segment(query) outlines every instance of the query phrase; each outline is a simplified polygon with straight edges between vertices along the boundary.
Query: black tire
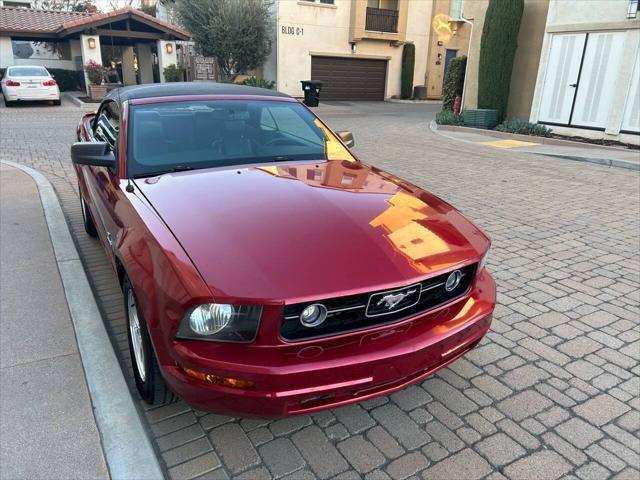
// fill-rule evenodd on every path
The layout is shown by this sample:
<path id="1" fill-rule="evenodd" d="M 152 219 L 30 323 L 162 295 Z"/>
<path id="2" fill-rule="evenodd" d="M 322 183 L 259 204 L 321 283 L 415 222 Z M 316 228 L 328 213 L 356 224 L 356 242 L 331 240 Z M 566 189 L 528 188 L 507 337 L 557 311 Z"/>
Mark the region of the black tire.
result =
<path id="1" fill-rule="evenodd" d="M 62 105 L 61 104 L 61 100 L 59 98 L 58 100 L 54 100 L 53 103 L 53 105 L 58 106 Z"/>
<path id="2" fill-rule="evenodd" d="M 146 322 L 138 308 L 135 293 L 127 276 L 125 275 L 123 281 L 123 290 L 129 348 L 131 356 L 132 368 L 137 390 L 143 400 L 150 405 L 163 405 L 174 402 L 177 398 L 173 392 L 169 389 L 162 376 L 150 338 Z M 138 366 L 138 362 L 132 337 L 132 319 L 130 313 L 134 308 L 137 315 L 143 355 L 141 361 L 144 367 L 144 375 L 142 375 Z M 134 301 L 130 305 L 130 299 Z"/>
<path id="3" fill-rule="evenodd" d="M 90 237 L 96 238 L 98 235 L 91 213 L 86 204 L 84 200 L 81 188 L 79 186 L 79 196 L 81 205 L 81 210 L 83 219 L 83 223 L 85 231 Z"/>
<path id="4" fill-rule="evenodd" d="M 5 108 L 6 107 L 8 108 L 13 106 L 14 102 L 10 101 L 7 100 L 5 96 L 4 101 Z"/>

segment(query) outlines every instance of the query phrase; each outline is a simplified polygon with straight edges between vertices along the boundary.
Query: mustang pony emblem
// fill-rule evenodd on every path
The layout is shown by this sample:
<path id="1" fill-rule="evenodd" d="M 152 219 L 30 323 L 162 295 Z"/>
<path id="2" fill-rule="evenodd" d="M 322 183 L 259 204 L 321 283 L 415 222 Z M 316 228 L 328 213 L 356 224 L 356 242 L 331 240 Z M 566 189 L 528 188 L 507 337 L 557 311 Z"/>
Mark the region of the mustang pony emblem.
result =
<path id="1" fill-rule="evenodd" d="M 393 309 L 396 306 L 405 298 L 413 294 L 418 290 L 413 289 L 408 291 L 395 294 L 390 294 L 383 296 L 377 303 L 377 307 L 384 303 L 389 310 Z"/>

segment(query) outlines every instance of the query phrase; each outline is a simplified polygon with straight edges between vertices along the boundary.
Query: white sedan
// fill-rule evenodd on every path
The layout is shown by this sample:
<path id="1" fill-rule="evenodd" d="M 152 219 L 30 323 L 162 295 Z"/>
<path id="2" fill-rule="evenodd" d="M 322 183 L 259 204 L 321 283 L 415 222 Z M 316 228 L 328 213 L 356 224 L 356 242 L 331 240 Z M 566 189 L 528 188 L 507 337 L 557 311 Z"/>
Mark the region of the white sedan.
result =
<path id="1" fill-rule="evenodd" d="M 43 101 L 52 101 L 56 105 L 60 105 L 60 91 L 56 82 L 46 68 L 41 66 L 13 66 L 8 67 L 1 81 L 1 87 L 4 100 L 5 106 L 9 107 L 18 101 L 26 100 Z"/>

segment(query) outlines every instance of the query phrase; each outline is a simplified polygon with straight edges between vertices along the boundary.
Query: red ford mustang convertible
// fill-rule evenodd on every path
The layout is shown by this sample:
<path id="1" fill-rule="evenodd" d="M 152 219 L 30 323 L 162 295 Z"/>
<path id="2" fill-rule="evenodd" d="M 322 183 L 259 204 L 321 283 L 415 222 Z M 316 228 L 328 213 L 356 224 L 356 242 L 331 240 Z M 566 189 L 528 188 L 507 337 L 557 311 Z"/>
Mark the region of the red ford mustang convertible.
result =
<path id="1" fill-rule="evenodd" d="M 446 202 L 408 182 L 359 161 L 349 149 L 354 140 L 350 132 L 333 132 L 297 99 L 263 89 L 224 84 L 184 84 L 130 86 L 111 91 L 97 111 L 82 118 L 71 153 L 79 181 L 80 198 L 87 234 L 99 237 L 122 285 L 135 381 L 142 399 L 154 405 L 169 402 L 176 394 L 197 409 L 241 416 L 278 417 L 330 408 L 393 392 L 428 376 L 473 348 L 489 328 L 496 299 L 495 282 L 484 267 L 490 242 L 486 235 Z"/>

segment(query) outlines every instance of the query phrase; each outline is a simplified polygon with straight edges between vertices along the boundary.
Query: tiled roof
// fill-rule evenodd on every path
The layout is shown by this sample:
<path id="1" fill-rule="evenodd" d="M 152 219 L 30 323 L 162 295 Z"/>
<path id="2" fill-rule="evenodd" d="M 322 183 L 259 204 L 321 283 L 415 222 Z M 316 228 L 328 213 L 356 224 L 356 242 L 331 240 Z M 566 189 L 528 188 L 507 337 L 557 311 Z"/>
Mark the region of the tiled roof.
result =
<path id="1" fill-rule="evenodd" d="M 17 7 L 0 7 L 0 31 L 13 32 L 52 33 L 56 33 L 65 22 L 67 22 L 91 16 L 91 13 L 28 9 Z"/>
<path id="2" fill-rule="evenodd" d="M 160 27 L 190 38 L 191 37 L 191 33 L 174 25 L 158 19 L 139 10 L 130 7 L 126 7 L 118 10 L 106 13 L 98 13 L 85 17 L 76 18 L 68 20 L 62 26 L 62 30 L 67 30 L 79 26 L 90 25 L 91 23 L 116 17 L 129 13 L 134 16 L 140 17 L 156 24 Z"/>
<path id="3" fill-rule="evenodd" d="M 89 27 L 93 24 L 102 22 L 111 18 L 124 17 L 139 18 L 153 24 L 160 30 L 168 31 L 180 37 L 191 38 L 191 33 L 177 26 L 158 19 L 139 10 L 129 7 L 106 13 L 67 12 L 63 11 L 27 9 L 16 7 L 0 7 L 0 32 L 32 33 L 34 34 L 41 33 L 65 35 L 70 30 L 80 27 Z"/>

